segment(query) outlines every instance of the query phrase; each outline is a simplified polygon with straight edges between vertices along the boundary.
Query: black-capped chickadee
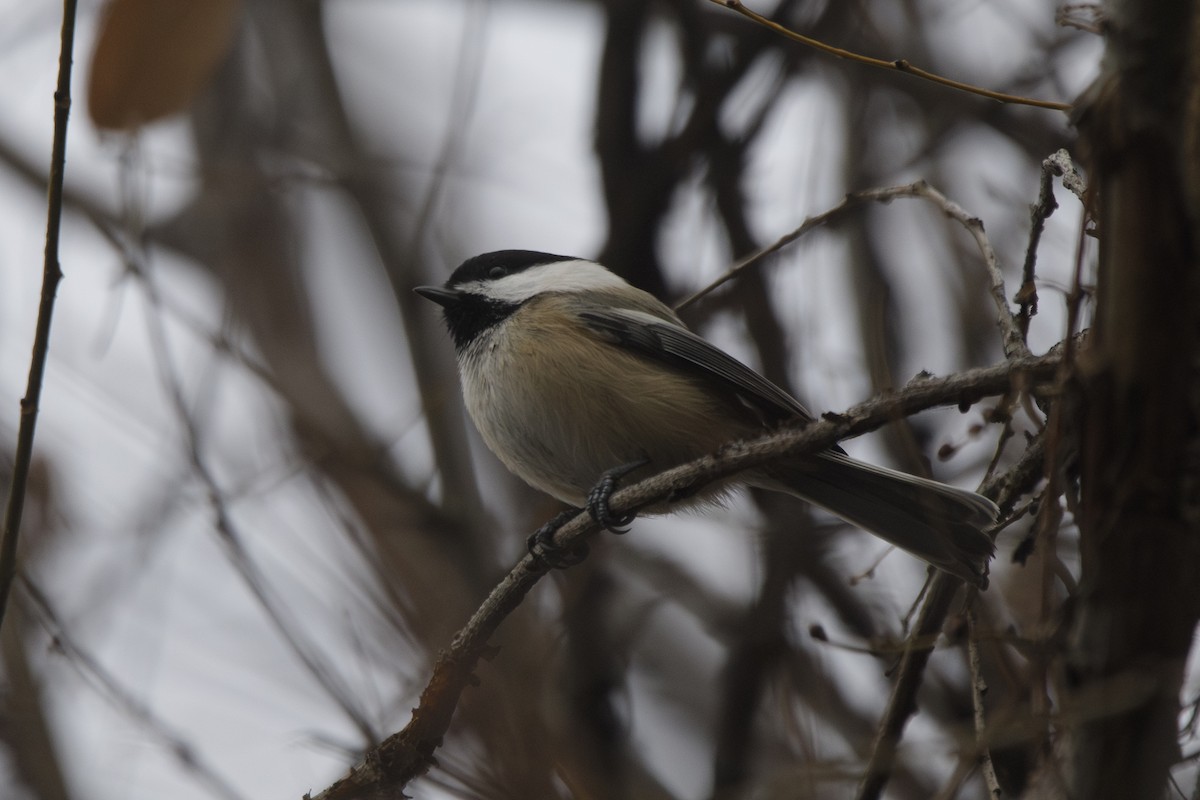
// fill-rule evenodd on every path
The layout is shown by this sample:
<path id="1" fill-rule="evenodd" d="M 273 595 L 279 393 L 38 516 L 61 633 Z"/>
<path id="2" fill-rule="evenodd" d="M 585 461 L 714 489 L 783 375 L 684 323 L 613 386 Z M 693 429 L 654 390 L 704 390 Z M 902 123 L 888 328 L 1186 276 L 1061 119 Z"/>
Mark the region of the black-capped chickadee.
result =
<path id="1" fill-rule="evenodd" d="M 419 287 L 414 291 L 441 305 L 454 345 L 467 409 L 488 447 L 522 480 L 572 506 L 583 507 L 595 484 L 613 468 L 641 463 L 631 474 L 636 479 L 711 454 L 729 442 L 759 436 L 772 427 L 814 419 L 796 399 L 734 358 L 689 331 L 670 308 L 595 262 L 533 251 L 508 250 L 479 255 L 464 262 L 442 287 Z M 737 482 L 793 494 L 875 534 L 931 564 L 977 585 L 986 585 L 986 566 L 995 548 L 985 530 L 994 525 L 999 511 L 991 501 L 973 492 L 857 461 L 836 448 L 818 454 L 801 456 L 739 475 Z M 687 499 L 692 504 L 714 499 L 725 487 L 718 486 Z"/>

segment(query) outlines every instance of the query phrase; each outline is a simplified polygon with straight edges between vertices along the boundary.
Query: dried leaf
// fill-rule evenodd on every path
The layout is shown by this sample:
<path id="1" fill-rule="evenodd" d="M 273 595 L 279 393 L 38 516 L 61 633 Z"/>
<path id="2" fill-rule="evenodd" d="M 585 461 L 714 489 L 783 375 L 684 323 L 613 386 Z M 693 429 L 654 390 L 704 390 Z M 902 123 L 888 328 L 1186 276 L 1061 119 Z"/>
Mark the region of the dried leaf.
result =
<path id="1" fill-rule="evenodd" d="M 88 91 L 88 105 L 91 118 L 98 127 L 129 130 L 187 108 L 229 50 L 240 13 L 240 0 L 113 0 L 107 8 L 93 53 Z"/>

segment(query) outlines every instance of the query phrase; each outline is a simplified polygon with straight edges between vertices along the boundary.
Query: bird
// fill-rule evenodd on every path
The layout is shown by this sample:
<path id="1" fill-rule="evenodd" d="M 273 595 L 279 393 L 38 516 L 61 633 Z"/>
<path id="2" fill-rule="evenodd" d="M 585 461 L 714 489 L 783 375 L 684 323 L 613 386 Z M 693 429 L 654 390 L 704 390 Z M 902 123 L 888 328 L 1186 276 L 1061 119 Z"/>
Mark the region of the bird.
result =
<path id="1" fill-rule="evenodd" d="M 713 453 L 735 441 L 758 437 L 784 425 L 801 426 L 815 419 L 796 398 L 727 353 L 691 331 L 668 306 L 593 260 L 529 250 L 500 250 L 465 260 L 442 286 L 415 286 L 417 294 L 440 305 L 454 348 L 466 409 L 486 445 L 512 473 L 533 487 L 569 505 L 607 516 L 606 493 L 595 494 L 598 486 L 612 490 L 614 477 L 638 479 Z M 783 492 L 806 501 L 971 584 L 985 589 L 998 507 L 975 492 L 856 460 L 837 445 L 819 453 L 787 457 L 745 472 L 675 503 L 672 507 L 717 503 L 736 484 Z"/>

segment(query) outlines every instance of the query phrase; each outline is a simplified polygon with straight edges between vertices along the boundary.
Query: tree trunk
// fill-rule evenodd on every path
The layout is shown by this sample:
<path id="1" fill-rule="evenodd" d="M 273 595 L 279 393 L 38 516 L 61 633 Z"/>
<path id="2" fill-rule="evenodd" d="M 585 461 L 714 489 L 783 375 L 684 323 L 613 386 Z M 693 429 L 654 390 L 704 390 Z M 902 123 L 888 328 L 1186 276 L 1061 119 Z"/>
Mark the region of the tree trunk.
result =
<path id="1" fill-rule="evenodd" d="M 1064 711 L 1070 734 L 1071 761 L 1066 769 L 1073 798 L 1160 797 L 1170 766 L 1178 760 L 1177 723 L 1181 682 L 1200 606 L 1200 543 L 1197 495 L 1198 342 L 1200 283 L 1197 279 L 1195 125 L 1197 81 L 1196 2 L 1111 2 L 1108 8 L 1108 46 L 1103 73 L 1081 104 L 1080 126 L 1091 172 L 1092 206 L 1099 230 L 1099 264 L 1093 344 L 1079 365 L 1085 411 L 1080 441 L 1082 504 L 1080 518 L 1082 577 L 1067 659 Z"/>

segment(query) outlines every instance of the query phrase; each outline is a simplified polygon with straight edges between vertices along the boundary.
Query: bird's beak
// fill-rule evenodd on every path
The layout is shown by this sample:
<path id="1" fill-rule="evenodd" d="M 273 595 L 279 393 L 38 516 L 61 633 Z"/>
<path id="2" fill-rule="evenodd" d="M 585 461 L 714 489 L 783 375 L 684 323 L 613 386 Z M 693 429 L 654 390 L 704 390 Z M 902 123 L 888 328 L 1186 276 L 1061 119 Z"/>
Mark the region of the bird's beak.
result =
<path id="1" fill-rule="evenodd" d="M 419 286 L 414 288 L 414 292 L 427 299 L 445 307 L 455 304 L 460 298 L 459 293 L 455 290 L 434 286 Z"/>

